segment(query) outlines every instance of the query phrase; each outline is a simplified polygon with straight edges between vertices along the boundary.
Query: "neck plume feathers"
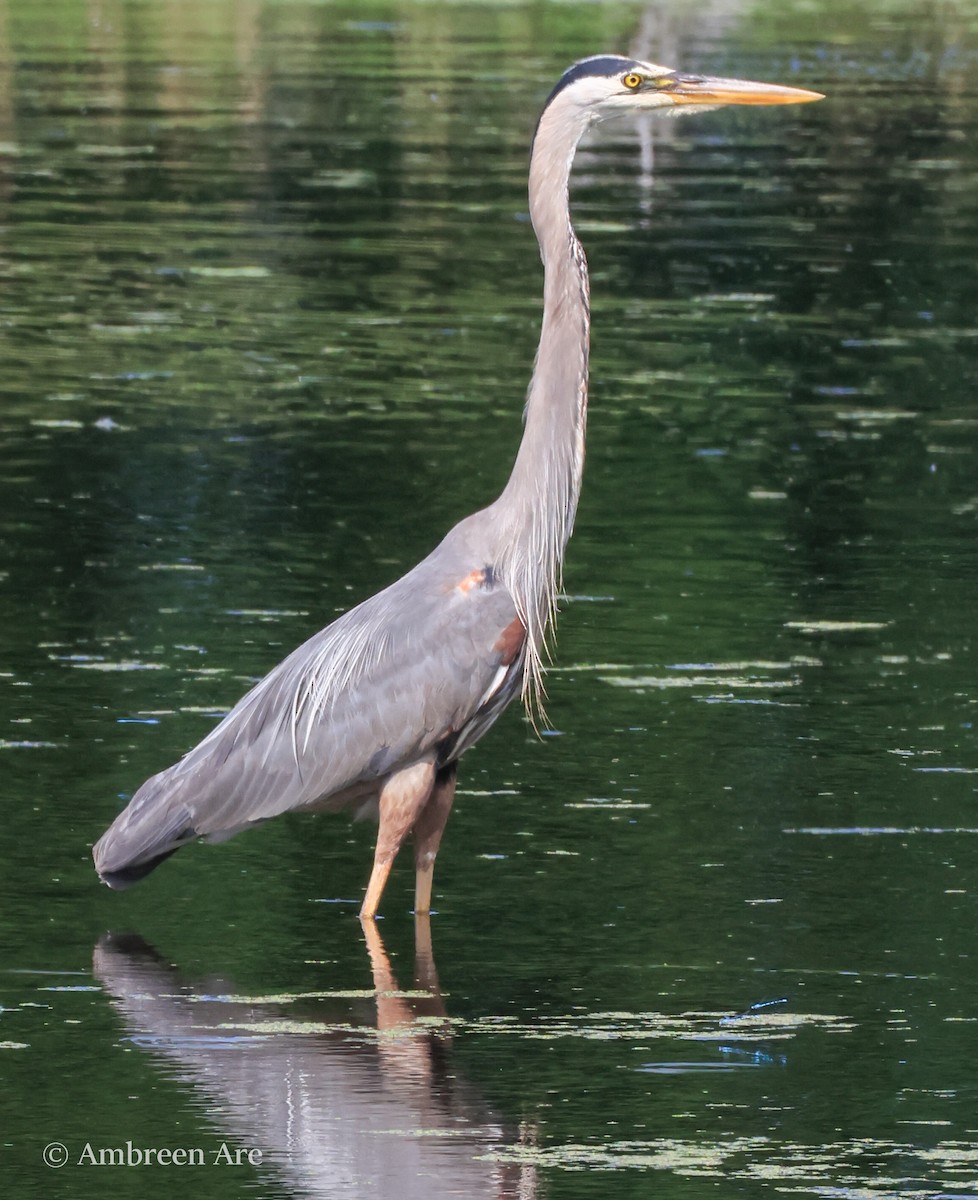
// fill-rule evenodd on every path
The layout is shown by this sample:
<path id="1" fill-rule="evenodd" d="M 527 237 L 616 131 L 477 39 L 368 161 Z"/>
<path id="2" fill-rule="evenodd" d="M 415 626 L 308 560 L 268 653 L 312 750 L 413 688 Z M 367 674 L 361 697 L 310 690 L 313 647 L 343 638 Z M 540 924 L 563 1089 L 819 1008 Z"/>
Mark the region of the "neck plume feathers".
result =
<path id="1" fill-rule="evenodd" d="M 509 481 L 495 506 L 506 534 L 499 565 L 528 634 L 521 696 L 532 716 L 544 717 L 543 656 L 555 615 L 565 548 L 573 527 L 579 497 L 584 460 L 589 344 L 589 294 L 586 258 L 570 222 L 568 187 L 572 159 L 586 124 L 559 94 L 542 115 L 533 144 L 530 171 L 530 211 L 545 270 L 544 311 L 540 340 L 526 402 L 524 434 Z"/>

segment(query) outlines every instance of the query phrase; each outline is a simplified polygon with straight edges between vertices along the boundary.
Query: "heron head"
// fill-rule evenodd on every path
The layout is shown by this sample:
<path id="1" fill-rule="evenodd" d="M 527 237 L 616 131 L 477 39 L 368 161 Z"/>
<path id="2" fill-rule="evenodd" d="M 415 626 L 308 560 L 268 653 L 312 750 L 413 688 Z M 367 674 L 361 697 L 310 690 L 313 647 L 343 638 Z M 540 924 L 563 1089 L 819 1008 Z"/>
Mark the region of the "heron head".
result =
<path id="1" fill-rule="evenodd" d="M 576 105 L 591 120 L 637 111 L 658 110 L 681 112 L 700 110 L 732 104 L 747 105 L 765 105 L 809 102 L 823 98 L 820 93 L 795 87 L 686 74 L 669 68 L 617 55 L 601 55 L 581 60 L 564 73 L 548 100 L 548 106 L 559 97 L 567 104 Z"/>

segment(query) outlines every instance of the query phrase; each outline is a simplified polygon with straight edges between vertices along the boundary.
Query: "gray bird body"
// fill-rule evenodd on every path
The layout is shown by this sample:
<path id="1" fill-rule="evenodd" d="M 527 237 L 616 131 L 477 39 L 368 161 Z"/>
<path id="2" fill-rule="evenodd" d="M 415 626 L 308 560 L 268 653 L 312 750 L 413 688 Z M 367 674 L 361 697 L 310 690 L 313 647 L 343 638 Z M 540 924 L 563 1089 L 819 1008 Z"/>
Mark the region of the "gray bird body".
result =
<path id="1" fill-rule="evenodd" d="M 347 612 L 300 646 L 248 692 L 208 736 L 173 766 L 145 781 L 96 848 L 99 873 L 110 885 L 123 888 L 147 872 L 138 869 L 198 837 L 221 842 L 251 825 L 288 811 L 354 808 L 358 814 L 369 813 L 386 778 L 396 769 L 435 754 L 439 766 L 455 761 L 491 724 L 519 689 L 522 672 L 524 636 L 514 601 L 501 582 L 498 565 L 486 561 L 490 541 L 483 529 L 493 521 L 485 510 L 456 525 L 432 553 L 398 581 Z"/>
<path id="2" fill-rule="evenodd" d="M 565 549 L 573 527 L 583 472 L 588 379 L 589 311 L 587 261 L 569 219 L 569 176 L 577 144 L 590 125 L 602 117 L 644 109 L 687 111 L 727 104 L 785 104 L 820 99 L 817 93 L 771 85 L 684 75 L 649 63 L 608 55 L 582 60 L 565 73 L 546 102 L 534 136 L 529 175 L 529 210 L 544 267 L 544 302 L 540 341 L 526 401 L 524 432 L 509 481 L 496 502 L 458 523 L 428 557 L 388 588 L 358 605 L 299 647 L 246 695 L 219 725 L 178 763 L 145 782 L 92 850 L 97 871 L 109 886 L 125 888 L 195 837 L 218 841 L 284 812 L 314 809 L 378 811 L 379 829 L 372 873 L 360 916 L 374 917 L 394 858 L 407 836 L 414 836 L 416 865 L 415 911 L 429 909 L 433 866 L 454 794 L 456 760 L 484 733 L 516 694 L 541 711 L 543 649 L 554 618 Z"/>

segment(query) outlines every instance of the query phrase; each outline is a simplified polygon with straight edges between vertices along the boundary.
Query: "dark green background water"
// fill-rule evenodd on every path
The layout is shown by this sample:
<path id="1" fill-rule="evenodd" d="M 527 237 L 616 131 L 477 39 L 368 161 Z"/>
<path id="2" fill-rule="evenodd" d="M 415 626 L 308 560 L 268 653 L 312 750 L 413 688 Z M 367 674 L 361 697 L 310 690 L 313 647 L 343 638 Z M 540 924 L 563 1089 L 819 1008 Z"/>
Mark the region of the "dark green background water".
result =
<path id="1" fill-rule="evenodd" d="M 978 1193 L 976 606 L 978 507 L 978 7 L 962 4 L 441 4 L 6 2 L 0 4 L 0 759 L 3 783 L 0 1011 L 0 1175 L 5 1195 L 428 1197 L 962 1196 Z M 369 958 L 355 914 L 370 863 L 372 829 L 326 818 L 287 818 L 218 848 L 192 848 L 124 896 L 98 886 L 89 848 L 136 785 L 196 742 L 254 679 L 335 614 L 409 568 L 459 517 L 492 499 L 510 468 L 538 325 L 541 276 L 524 201 L 527 145 L 541 101 L 569 61 L 616 49 L 697 71 L 791 82 L 825 91 L 821 105 L 604 127 L 578 158 L 574 212 L 592 264 L 594 343 L 588 465 L 549 688 L 552 731 L 538 740 L 515 707 L 463 763 L 462 790 L 438 865 L 432 937 L 444 1000 L 386 996 L 384 948 Z M 396 980 L 413 982 L 412 873 L 405 862 L 388 887 L 380 929 Z M 94 1167 L 79 1156 L 128 1142 L 202 1150 L 205 1167 Z M 107 929 L 137 933 L 158 949 L 159 963 L 117 942 L 92 954 Z M 264 1152 L 259 1168 L 212 1162 L 223 1141 Z M 43 1146 L 65 1144 L 66 1167 L 44 1166 Z"/>

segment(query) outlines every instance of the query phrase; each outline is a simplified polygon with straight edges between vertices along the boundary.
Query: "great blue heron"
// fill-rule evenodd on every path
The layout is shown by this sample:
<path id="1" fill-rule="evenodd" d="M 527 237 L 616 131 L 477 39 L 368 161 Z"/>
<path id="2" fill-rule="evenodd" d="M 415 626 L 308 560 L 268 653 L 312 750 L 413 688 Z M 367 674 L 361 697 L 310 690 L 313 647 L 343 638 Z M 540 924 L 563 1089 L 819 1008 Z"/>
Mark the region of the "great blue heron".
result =
<path id="1" fill-rule="evenodd" d="M 524 433 L 508 483 L 496 501 L 457 524 L 431 554 L 400 579 L 352 609 L 298 648 L 243 697 L 219 725 L 177 763 L 146 781 L 93 849 L 96 870 L 109 886 L 122 889 L 143 877 L 179 848 L 198 837 L 217 842 L 285 811 L 350 809 L 380 817 L 374 862 L 360 916 L 374 918 L 395 856 L 409 834 L 415 837 L 415 911 L 429 912 L 434 861 L 453 801 L 458 760 L 489 728 L 518 691 L 529 708 L 540 702 L 544 643 L 553 622 L 564 554 L 577 508 L 584 457 L 589 331 L 587 260 L 570 222 L 568 184 L 575 149 L 588 127 L 604 117 L 656 109 L 674 111 L 734 104 L 786 104 L 818 100 L 821 94 L 796 88 L 692 75 L 625 57 L 604 54 L 579 61 L 564 74 L 545 103 L 533 141 L 529 175 L 529 208 L 544 267 L 544 308 L 540 341 L 526 402 Z"/>

